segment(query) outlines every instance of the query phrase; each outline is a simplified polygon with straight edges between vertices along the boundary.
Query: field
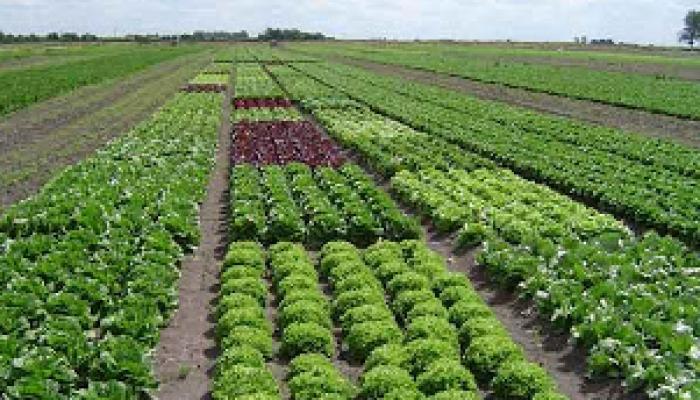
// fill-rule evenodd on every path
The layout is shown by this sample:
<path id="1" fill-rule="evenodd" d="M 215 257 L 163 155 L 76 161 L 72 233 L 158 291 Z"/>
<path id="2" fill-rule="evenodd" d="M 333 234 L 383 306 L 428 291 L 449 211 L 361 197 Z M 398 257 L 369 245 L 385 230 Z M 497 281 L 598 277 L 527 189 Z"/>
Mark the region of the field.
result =
<path id="1" fill-rule="evenodd" d="M 0 82 L 8 83 L 0 97 L 0 196 L 0 373 L 2 399 L 341 399 L 492 399 L 503 400 L 620 399 L 683 400 L 700 398 L 700 169 L 699 59 L 679 52 L 510 44 L 325 42 L 289 44 L 146 45 L 16 46 L 0 51 Z M 590 103 L 608 113 L 636 113 L 641 130 L 581 117 L 575 108 Z M 572 112 L 561 113 L 512 98 L 520 93 L 548 96 Z M 654 119 L 663 136 L 644 125 Z"/>

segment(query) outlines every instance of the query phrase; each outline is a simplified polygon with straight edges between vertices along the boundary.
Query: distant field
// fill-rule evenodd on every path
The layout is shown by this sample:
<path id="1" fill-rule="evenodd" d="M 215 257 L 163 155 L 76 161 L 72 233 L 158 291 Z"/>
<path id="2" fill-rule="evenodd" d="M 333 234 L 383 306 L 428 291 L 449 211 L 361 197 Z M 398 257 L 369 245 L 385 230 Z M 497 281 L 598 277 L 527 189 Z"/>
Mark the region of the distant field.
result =
<path id="1" fill-rule="evenodd" d="M 490 47 L 401 44 L 359 44 L 329 43 L 325 44 L 308 44 L 291 47 L 317 55 L 343 56 L 447 74 L 483 82 L 500 84 L 540 92 L 593 101 L 693 119 L 700 119 L 700 83 L 668 77 L 631 72 L 624 69 L 613 71 L 593 68 L 585 64 L 573 65 L 560 65 L 535 59 L 525 63 L 523 58 L 539 56 L 553 59 L 564 56 L 555 51 Z M 663 60 L 668 64 L 678 63 L 695 66 L 697 59 L 670 58 L 637 55 L 587 52 L 583 54 L 570 52 L 573 56 L 601 60 L 613 60 L 620 63 L 634 63 L 641 59 L 648 65 L 651 60 Z M 522 59 L 511 58 L 516 54 L 522 54 Z"/>
<path id="2" fill-rule="evenodd" d="M 202 50 L 197 46 L 185 46 L 174 48 L 157 45 L 145 46 L 116 44 L 103 46 L 90 45 L 83 47 L 74 46 L 56 49 L 50 47 L 26 48 L 22 47 L 7 51 L 15 58 L 28 59 L 37 54 L 54 54 L 57 58 L 57 62 L 36 66 L 29 65 L 25 68 L 16 68 L 0 72 L 0 87 L 4 88 L 0 94 L 0 116 L 5 115 L 37 102 L 57 96 L 86 85 L 101 83 L 108 80 L 123 77 L 157 63 Z M 77 60 L 65 59 L 67 53 Z"/>

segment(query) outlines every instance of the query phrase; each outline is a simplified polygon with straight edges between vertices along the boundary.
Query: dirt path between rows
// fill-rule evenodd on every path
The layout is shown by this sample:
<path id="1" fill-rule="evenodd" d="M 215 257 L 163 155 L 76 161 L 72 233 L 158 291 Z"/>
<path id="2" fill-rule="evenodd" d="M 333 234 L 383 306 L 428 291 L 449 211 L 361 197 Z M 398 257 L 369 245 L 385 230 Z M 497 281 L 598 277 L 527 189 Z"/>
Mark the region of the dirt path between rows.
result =
<path id="1" fill-rule="evenodd" d="M 211 379 L 213 375 L 218 351 L 215 336 L 216 318 L 214 312 L 219 290 L 219 274 L 228 242 L 227 232 L 228 222 L 228 197 L 230 161 L 229 152 L 231 139 L 230 134 L 231 94 L 232 90 L 229 86 L 222 108 L 222 122 L 219 133 L 216 163 L 209 181 L 206 198 L 200 207 L 200 223 L 201 241 L 199 247 L 183 261 L 179 286 L 179 306 L 168 326 L 162 330 L 155 357 L 155 370 L 160 385 L 156 398 L 163 400 L 198 400 L 211 398 Z"/>
<path id="2" fill-rule="evenodd" d="M 199 54 L 162 63 L 120 81 L 80 89 L 67 96 L 46 101 L 14 114 L 0 123 L 0 209 L 36 193 L 56 172 L 88 156 L 114 138 L 126 132 L 150 115 L 177 91 L 177 89 L 207 63 L 207 57 Z"/>
<path id="3" fill-rule="evenodd" d="M 380 74 L 391 75 L 418 82 L 437 86 L 471 95 L 482 99 L 498 101 L 547 113 L 576 119 L 600 125 L 619 129 L 652 137 L 666 139 L 694 147 L 700 148 L 700 121 L 686 120 L 673 117 L 583 100 L 570 99 L 566 97 L 533 92 L 522 89 L 512 88 L 501 85 L 484 83 L 432 72 L 338 56 L 328 56 L 329 60 L 363 68 Z"/>

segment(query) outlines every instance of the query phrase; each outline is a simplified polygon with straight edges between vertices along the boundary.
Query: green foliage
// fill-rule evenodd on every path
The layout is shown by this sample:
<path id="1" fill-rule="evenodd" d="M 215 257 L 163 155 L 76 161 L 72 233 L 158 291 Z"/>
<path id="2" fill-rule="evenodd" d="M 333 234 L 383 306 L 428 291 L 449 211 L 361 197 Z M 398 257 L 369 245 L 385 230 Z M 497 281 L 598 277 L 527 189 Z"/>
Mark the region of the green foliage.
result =
<path id="1" fill-rule="evenodd" d="M 319 370 L 331 370 L 334 368 L 330 360 L 326 356 L 315 353 L 305 353 L 307 354 L 302 354 L 292 359 L 289 364 L 289 378 L 292 378 L 298 375 Z"/>
<path id="2" fill-rule="evenodd" d="M 473 391 L 455 390 L 448 390 L 437 393 L 429 398 L 432 400 L 482 400 L 478 393 Z"/>
<path id="3" fill-rule="evenodd" d="M 244 326 L 240 326 L 229 331 L 224 334 L 221 340 L 221 347 L 226 349 L 234 347 L 247 346 L 254 348 L 264 355 L 266 359 L 271 357 L 272 353 L 272 338 L 267 331 L 259 329 Z"/>
<path id="4" fill-rule="evenodd" d="M 465 363 L 480 381 L 488 381 L 493 377 L 501 366 L 518 361 L 524 360 L 523 350 L 509 338 L 502 336 L 487 335 L 480 337 L 474 339 L 466 350 L 464 356 Z"/>
<path id="5" fill-rule="evenodd" d="M 221 297 L 217 305 L 217 313 L 219 316 L 224 314 L 229 310 L 241 308 L 260 307 L 260 301 L 249 295 L 240 293 L 233 293 Z"/>
<path id="6" fill-rule="evenodd" d="M 405 291 L 398 294 L 392 303 L 392 308 L 397 315 L 403 320 L 411 309 L 417 304 L 435 299 L 435 295 L 429 290 L 424 289 L 422 290 L 417 290 Z"/>
<path id="7" fill-rule="evenodd" d="M 416 304 L 408 313 L 406 317 L 406 320 L 409 324 L 416 319 L 422 317 L 435 317 L 443 319 L 448 319 L 448 311 L 442 304 L 438 299 L 428 301 Z"/>
<path id="8" fill-rule="evenodd" d="M 81 396 L 86 398 L 133 398 L 146 394 L 155 387 L 149 355 L 157 342 L 160 330 L 177 305 L 178 266 L 183 254 L 198 244 L 197 210 L 195 206 L 204 197 L 206 181 L 213 163 L 222 97 L 218 95 L 178 94 L 155 114 L 90 157 L 58 173 L 35 196 L 5 209 L 0 217 L 0 278 L 3 288 L 0 299 L 0 391 L 10 398 L 62 399 Z M 133 65 L 144 53 L 138 52 L 123 63 Z M 11 86 L 3 85 L 3 94 L 9 94 Z M 47 75 L 43 85 L 56 77 Z M 124 65 L 115 65 L 116 72 Z M 48 83 L 45 89 L 54 91 Z"/>
<path id="9" fill-rule="evenodd" d="M 405 346 L 400 344 L 386 344 L 388 345 L 383 345 L 374 349 L 364 363 L 365 370 L 368 371 L 377 366 L 393 366 L 408 370 L 409 366 L 409 355 Z"/>
<path id="10" fill-rule="evenodd" d="M 349 309 L 339 319 L 344 332 L 349 332 L 354 325 L 369 322 L 375 322 L 384 321 L 389 322 L 393 321 L 393 315 L 384 304 L 369 304 L 367 305 L 363 305 Z"/>
<path id="11" fill-rule="evenodd" d="M 531 399 L 536 395 L 540 393 L 545 393 L 555 390 L 555 385 L 552 379 L 545 370 L 538 365 L 524 361 L 508 362 L 500 367 L 491 384 L 496 395 L 505 400 L 524 400 Z"/>
<path id="12" fill-rule="evenodd" d="M 360 388 L 360 395 L 362 399 L 370 400 L 381 399 L 386 395 L 393 391 L 398 389 L 415 390 L 416 385 L 409 373 L 404 369 L 397 367 L 384 365 L 375 367 L 368 371 L 362 376 L 362 380 Z"/>
<path id="13" fill-rule="evenodd" d="M 284 299 L 289 294 L 296 291 L 303 291 L 318 289 L 318 281 L 314 278 L 316 277 L 298 273 L 293 273 L 280 281 L 276 289 L 279 295 Z"/>
<path id="14" fill-rule="evenodd" d="M 272 328 L 271 323 L 267 320 L 263 310 L 258 306 L 256 307 L 240 308 L 232 309 L 220 316 L 217 322 L 217 332 L 220 337 L 226 336 L 228 332 L 233 330 L 238 327 L 245 326 L 267 332 L 269 336 L 272 332 Z"/>
<path id="15" fill-rule="evenodd" d="M 453 325 L 446 319 L 436 317 L 427 316 L 423 317 L 418 317 L 412 320 L 406 327 L 406 339 L 408 342 L 419 339 L 434 339 L 446 342 L 452 344 L 455 348 L 459 349 L 458 337 L 457 332 Z"/>
<path id="16" fill-rule="evenodd" d="M 459 349 L 454 348 L 454 344 L 435 339 L 419 339 L 411 342 L 406 345 L 409 358 L 409 365 L 413 374 L 416 375 L 426 371 L 435 361 L 443 359 L 454 359 L 459 360 L 460 356 Z"/>
<path id="17" fill-rule="evenodd" d="M 381 293 L 375 290 L 365 289 L 360 290 L 355 290 L 343 293 L 339 295 L 334 299 L 333 304 L 334 315 L 341 316 L 349 310 L 356 307 L 364 305 L 380 305 L 384 304 L 384 298 Z"/>
<path id="18" fill-rule="evenodd" d="M 387 285 L 387 291 L 390 296 L 394 297 L 403 292 L 410 291 L 424 290 L 430 289 L 430 285 L 428 279 L 422 275 L 412 272 L 407 272 L 394 276 Z"/>
<path id="19" fill-rule="evenodd" d="M 128 51 L 121 51 L 71 61 L 57 65 L 42 66 L 22 69 L 13 69 L 0 72 L 0 86 L 4 88 L 0 100 L 0 115 L 5 115 L 37 102 L 66 93 L 86 85 L 94 85 L 114 79 L 125 77 L 155 64 L 201 50 L 196 47 L 183 47 L 171 48 L 159 46 L 150 47 L 129 46 Z"/>
<path id="20" fill-rule="evenodd" d="M 283 330 L 282 337 L 282 344 L 281 349 L 282 353 L 291 358 L 304 353 L 318 353 L 331 357 L 334 352 L 334 344 L 332 335 L 329 329 L 315 323 L 292 323 Z"/>
<path id="21" fill-rule="evenodd" d="M 241 278 L 237 279 L 232 279 L 222 282 L 220 291 L 223 296 L 226 296 L 234 293 L 247 295 L 256 299 L 261 306 L 265 304 L 268 290 L 265 284 L 259 278 Z"/>
<path id="22" fill-rule="evenodd" d="M 363 361 L 376 348 L 383 345 L 401 343 L 403 339 L 403 335 L 401 330 L 392 319 L 387 321 L 372 321 L 359 323 L 352 325 L 345 339 L 348 345 L 348 348 L 353 357 Z"/>
<path id="23" fill-rule="evenodd" d="M 445 359 L 439 359 L 435 361 L 422 373 L 417 376 L 416 380 L 418 388 L 427 395 L 433 395 L 444 391 L 453 390 L 476 391 L 477 387 L 475 379 L 469 371 L 461 365 L 459 359 L 454 359 L 449 358 Z"/>
<path id="24" fill-rule="evenodd" d="M 334 367 L 330 361 L 325 357 L 319 354 L 303 354 L 293 359 L 290 363 L 290 371 L 288 383 L 293 399 L 306 399 L 311 400 L 321 398 L 345 399 L 349 400 L 355 397 L 356 390 L 352 384 L 338 371 Z"/>
<path id="25" fill-rule="evenodd" d="M 244 395 L 263 394 L 274 396 L 279 396 L 279 389 L 272 373 L 264 368 L 256 368 L 240 365 L 234 365 L 225 370 L 221 371 L 214 382 L 214 386 L 212 392 L 212 398 L 218 400 L 227 400 L 237 398 Z"/>
<path id="26" fill-rule="evenodd" d="M 491 335 L 508 337 L 508 333 L 500 322 L 495 317 L 491 316 L 489 317 L 482 317 L 472 318 L 463 323 L 459 330 L 459 341 L 462 348 L 468 348 L 472 341 L 476 338 Z"/>
<path id="27" fill-rule="evenodd" d="M 489 307 L 483 303 L 466 300 L 462 300 L 450 307 L 448 311 L 449 313 L 449 320 L 456 326 L 460 326 L 471 319 L 483 317 L 492 317 L 493 313 Z"/>
<path id="28" fill-rule="evenodd" d="M 328 307 L 313 301 L 302 300 L 290 304 L 281 309 L 278 315 L 277 322 L 282 329 L 294 323 L 315 323 L 329 329 L 331 328 L 331 322 L 328 310 Z"/>
<path id="29" fill-rule="evenodd" d="M 217 370 L 221 373 L 226 370 L 235 365 L 240 365 L 253 368 L 265 368 L 265 361 L 262 353 L 258 350 L 252 347 L 243 345 L 241 346 L 226 348 L 217 358 Z"/>
<path id="30" fill-rule="evenodd" d="M 381 400 L 425 400 L 426 396 L 417 389 L 403 388 L 392 390 L 385 395 Z"/>

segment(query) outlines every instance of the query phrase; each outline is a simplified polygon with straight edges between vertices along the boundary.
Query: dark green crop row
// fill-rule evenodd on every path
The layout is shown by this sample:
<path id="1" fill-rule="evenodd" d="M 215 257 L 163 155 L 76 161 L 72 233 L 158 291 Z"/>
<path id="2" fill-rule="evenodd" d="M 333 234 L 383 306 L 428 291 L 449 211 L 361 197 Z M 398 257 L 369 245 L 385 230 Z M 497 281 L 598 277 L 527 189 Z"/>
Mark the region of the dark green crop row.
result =
<path id="1" fill-rule="evenodd" d="M 158 340 L 160 331 L 177 304 L 178 266 L 184 252 L 197 244 L 199 239 L 197 202 L 203 197 L 208 176 L 213 165 L 222 99 L 220 94 L 179 94 L 154 116 L 91 157 L 62 172 L 35 196 L 10 208 L 0 219 L 0 343 L 0 390 L 8 399 L 140 399 L 156 386 L 148 356 Z"/>
<path id="2" fill-rule="evenodd" d="M 371 61 L 402 66 L 463 77 L 470 79 L 574 98 L 588 100 L 700 120 L 700 108 L 696 106 L 700 101 L 700 85 L 696 82 L 618 72 L 599 71 L 578 67 L 567 67 L 483 59 L 476 57 L 461 57 L 444 53 L 435 54 L 400 50 L 382 51 L 368 45 L 365 49 L 353 50 L 346 49 L 339 45 L 324 48 L 313 45 L 304 45 L 303 50 L 312 54 L 321 55 L 327 54 L 348 56 Z"/>
<path id="3" fill-rule="evenodd" d="M 659 165 L 633 161 L 623 156 L 562 141 L 543 141 L 540 135 L 528 134 L 525 130 L 492 122 L 467 109 L 458 111 L 414 98 L 379 86 L 373 82 L 382 77 L 366 72 L 360 72 L 372 78 L 368 80 L 342 74 L 344 67 L 299 64 L 295 67 L 306 72 L 327 84 L 414 128 L 433 134 L 468 151 L 474 152 L 508 167 L 524 176 L 544 183 L 567 194 L 588 200 L 600 208 L 630 218 L 635 222 L 673 234 L 691 244 L 700 243 L 700 183 L 696 178 L 673 171 Z"/>
<path id="4" fill-rule="evenodd" d="M 83 86 L 101 83 L 109 80 L 123 77 L 157 63 L 187 54 L 202 51 L 204 47 L 190 46 L 183 46 L 175 48 L 155 46 L 142 47 L 132 47 L 129 52 L 121 52 L 92 59 L 75 61 L 58 65 L 0 72 L 0 117 L 37 102 L 63 94 Z"/>
<path id="5" fill-rule="evenodd" d="M 239 165 L 234 168 L 231 178 L 231 208 L 232 212 L 231 235 L 234 240 L 255 240 L 265 243 L 274 243 L 282 241 L 304 242 L 316 246 L 333 239 L 345 239 L 360 244 L 369 244 L 381 237 L 393 239 L 415 238 L 420 237 L 420 227 L 416 221 L 403 215 L 388 195 L 375 186 L 371 179 L 357 166 L 347 165 L 338 170 L 327 168 L 318 168 L 313 171 L 306 165 L 292 164 L 286 167 L 269 166 L 259 169 L 249 165 Z"/>

